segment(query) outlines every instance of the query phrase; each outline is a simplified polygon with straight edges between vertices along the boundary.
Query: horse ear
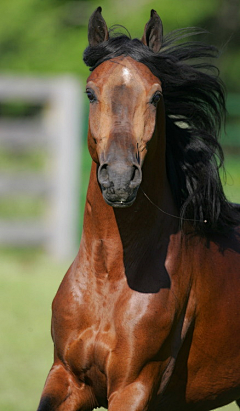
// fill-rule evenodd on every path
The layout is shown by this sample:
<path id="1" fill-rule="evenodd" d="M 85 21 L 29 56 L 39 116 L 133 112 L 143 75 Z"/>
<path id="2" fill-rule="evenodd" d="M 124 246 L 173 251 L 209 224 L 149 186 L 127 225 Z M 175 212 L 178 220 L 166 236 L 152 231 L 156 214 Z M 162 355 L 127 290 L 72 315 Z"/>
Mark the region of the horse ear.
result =
<path id="1" fill-rule="evenodd" d="M 98 7 L 91 16 L 89 20 L 88 29 L 88 37 L 89 45 L 92 46 L 96 46 L 109 38 L 109 34 L 108 29 L 106 23 L 101 14 L 103 8 L 99 7 Z"/>
<path id="2" fill-rule="evenodd" d="M 163 27 L 162 22 L 160 18 L 155 10 L 151 10 L 151 15 L 150 19 L 145 26 L 144 33 L 142 38 L 141 41 L 150 48 L 150 49 L 156 53 L 159 52 L 162 44 L 163 34 Z"/>

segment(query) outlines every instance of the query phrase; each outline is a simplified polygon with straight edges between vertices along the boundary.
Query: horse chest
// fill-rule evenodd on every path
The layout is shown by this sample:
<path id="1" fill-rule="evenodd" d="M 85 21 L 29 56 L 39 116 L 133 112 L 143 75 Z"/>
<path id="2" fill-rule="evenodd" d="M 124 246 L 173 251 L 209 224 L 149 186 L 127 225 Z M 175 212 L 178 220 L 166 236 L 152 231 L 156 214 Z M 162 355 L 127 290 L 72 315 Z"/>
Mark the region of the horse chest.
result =
<path id="1" fill-rule="evenodd" d="M 139 373 L 145 363 L 157 355 L 162 342 L 169 333 L 172 322 L 171 309 L 166 309 L 165 303 L 167 295 L 143 295 L 127 288 L 120 293 L 112 290 L 108 296 L 104 295 L 100 298 L 92 299 L 88 296 L 82 296 L 78 303 L 60 310 L 57 303 L 54 323 L 55 345 L 63 360 L 78 378 L 84 382 L 89 377 L 92 381 L 103 380 L 102 385 L 106 387 L 106 379 L 115 379 L 117 374 L 117 378 L 121 380 L 124 374 L 129 373 L 130 379 L 132 374 Z M 65 330 L 64 336 L 60 336 L 63 329 Z M 167 294 L 167 290 L 162 290 L 162 294 Z"/>

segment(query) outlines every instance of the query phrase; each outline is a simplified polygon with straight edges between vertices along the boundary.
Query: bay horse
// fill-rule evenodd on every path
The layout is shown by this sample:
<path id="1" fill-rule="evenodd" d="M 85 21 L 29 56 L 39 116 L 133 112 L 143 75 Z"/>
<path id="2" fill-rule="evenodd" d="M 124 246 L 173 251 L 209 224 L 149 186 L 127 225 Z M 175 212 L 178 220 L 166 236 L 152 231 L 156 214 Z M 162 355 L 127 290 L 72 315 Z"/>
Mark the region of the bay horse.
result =
<path id="1" fill-rule="evenodd" d="M 212 66 L 202 62 L 202 58 L 216 56 L 216 48 L 192 41 L 179 41 L 189 33 L 183 30 L 163 37 L 162 21 L 153 9 L 141 41 L 108 29 L 99 7 L 90 18 L 88 31 L 89 45 L 84 53 L 84 61 L 92 70 L 85 89 L 90 103 L 88 141 L 89 151 L 93 159 L 86 202 L 82 238 L 78 254 L 63 280 L 53 302 L 52 335 L 54 346 L 54 362 L 46 381 L 38 411 L 87 411 L 100 406 L 107 407 L 111 411 L 166 411 L 209 410 L 240 399 L 240 265 L 239 208 L 227 202 L 218 173 L 223 159 L 222 150 L 217 139 L 225 108 L 223 86 Z"/>

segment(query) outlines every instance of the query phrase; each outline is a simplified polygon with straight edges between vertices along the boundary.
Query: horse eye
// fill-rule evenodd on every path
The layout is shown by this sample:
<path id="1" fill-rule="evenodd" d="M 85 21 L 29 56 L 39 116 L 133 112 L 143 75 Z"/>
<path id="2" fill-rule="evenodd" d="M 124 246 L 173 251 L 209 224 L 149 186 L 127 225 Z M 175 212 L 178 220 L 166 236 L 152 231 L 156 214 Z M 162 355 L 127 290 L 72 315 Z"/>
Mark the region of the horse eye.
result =
<path id="1" fill-rule="evenodd" d="M 158 102 L 159 102 L 161 98 L 161 94 L 158 92 L 156 92 L 153 96 L 150 103 L 154 105 L 155 106 L 156 106 Z"/>
<path id="2" fill-rule="evenodd" d="M 88 98 L 90 102 L 91 103 L 97 100 L 95 95 L 93 91 L 89 89 L 86 89 L 86 93 Z"/>

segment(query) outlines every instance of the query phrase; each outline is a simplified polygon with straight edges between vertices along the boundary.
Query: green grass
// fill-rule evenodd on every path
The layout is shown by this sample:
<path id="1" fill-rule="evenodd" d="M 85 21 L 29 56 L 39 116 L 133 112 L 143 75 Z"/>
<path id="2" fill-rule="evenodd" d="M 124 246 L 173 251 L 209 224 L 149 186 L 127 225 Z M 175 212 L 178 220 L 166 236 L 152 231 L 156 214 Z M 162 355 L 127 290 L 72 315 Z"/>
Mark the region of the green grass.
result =
<path id="1" fill-rule="evenodd" d="M 1 199 L 0 202 L 0 213 L 1 219 L 9 219 L 12 221 L 16 219 L 22 221 L 32 219 L 39 217 L 41 218 L 46 212 L 46 202 L 45 198 L 41 197 L 35 197 L 28 195 L 12 195 Z"/>
<path id="2" fill-rule="evenodd" d="M 38 149 L 30 151 L 26 151 L 12 152 L 11 150 L 3 149 L 1 147 L 0 154 L 0 172 L 19 173 L 28 171 L 33 172 L 43 171 L 47 167 L 46 162 L 46 152 L 38 148 Z"/>
<path id="3" fill-rule="evenodd" d="M 0 382 L 0 410 L 5 411 L 28 411 L 36 409 L 43 384 L 52 362 L 53 349 L 50 334 L 51 301 L 67 268 L 56 264 L 40 253 L 33 253 L 33 257 L 29 251 L 25 253 L 10 254 L 0 253 L 1 263 L 0 288 L 0 322 L 1 326 L 0 361 L 1 365 Z"/>
<path id="4" fill-rule="evenodd" d="M 58 264 L 38 250 L 1 250 L 0 255 L 0 322 L 1 326 L 0 343 L 0 361 L 1 365 L 0 382 L 0 411 L 32 411 L 36 410 L 45 380 L 53 360 L 53 346 L 50 335 L 51 303 L 53 298 L 70 262 Z M 240 173 L 239 156 L 231 156 L 226 159 L 227 183 L 224 189 L 231 200 L 240 202 Z M 84 193 L 86 190 L 89 170 L 85 166 L 84 177 Z M 234 411 L 238 409 L 235 403 L 221 409 L 227 411 Z M 83 160 L 88 164 L 90 160 Z"/>

